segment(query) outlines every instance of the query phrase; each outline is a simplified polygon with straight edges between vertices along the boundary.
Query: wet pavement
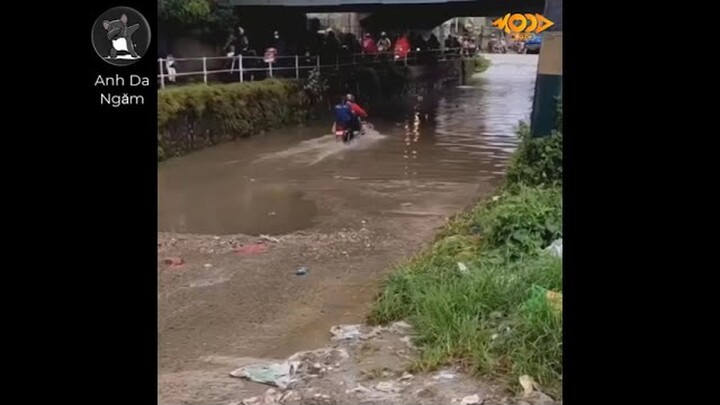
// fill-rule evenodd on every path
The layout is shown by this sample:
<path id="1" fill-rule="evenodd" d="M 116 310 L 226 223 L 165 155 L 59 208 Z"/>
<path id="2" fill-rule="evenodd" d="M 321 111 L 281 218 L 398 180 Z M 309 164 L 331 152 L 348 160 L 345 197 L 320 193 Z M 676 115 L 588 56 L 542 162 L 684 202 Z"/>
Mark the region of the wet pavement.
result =
<path id="1" fill-rule="evenodd" d="M 430 240 L 446 219 L 477 199 L 490 195 L 502 181 L 504 170 L 517 144 L 515 130 L 519 121 L 529 119 L 537 62 L 535 55 L 493 55 L 494 65 L 471 84 L 413 101 L 419 111 L 397 120 L 370 119 L 374 127 L 350 147 L 337 142 L 329 135 L 331 122 L 277 131 L 229 143 L 161 163 L 158 172 L 159 277 L 160 403 L 198 403 L 227 400 L 239 388 L 237 379 L 227 380 L 228 363 L 221 366 L 205 360 L 208 356 L 243 357 L 282 357 L 297 351 L 321 346 L 328 341 L 327 330 L 332 324 L 361 321 L 382 277 L 398 262 L 413 255 Z M 241 257 L 235 252 L 236 246 L 256 242 L 260 233 L 280 237 L 280 243 L 271 243 L 267 252 L 251 257 Z M 165 256 L 183 256 L 185 265 L 170 269 L 161 262 Z M 303 265 L 311 270 L 301 279 L 293 272 Z"/>

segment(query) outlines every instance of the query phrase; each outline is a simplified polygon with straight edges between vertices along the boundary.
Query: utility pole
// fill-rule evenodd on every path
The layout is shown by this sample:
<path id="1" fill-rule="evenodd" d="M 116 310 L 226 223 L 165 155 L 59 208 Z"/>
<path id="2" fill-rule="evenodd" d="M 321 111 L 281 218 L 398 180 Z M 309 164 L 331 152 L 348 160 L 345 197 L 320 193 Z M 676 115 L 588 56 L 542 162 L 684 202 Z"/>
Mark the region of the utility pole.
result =
<path id="1" fill-rule="evenodd" d="M 543 16 L 555 24 L 542 33 L 542 42 L 539 57 L 531 121 L 531 131 L 534 137 L 548 136 L 554 127 L 557 117 L 557 100 L 562 94 L 562 0 L 545 0 L 545 7 Z"/>

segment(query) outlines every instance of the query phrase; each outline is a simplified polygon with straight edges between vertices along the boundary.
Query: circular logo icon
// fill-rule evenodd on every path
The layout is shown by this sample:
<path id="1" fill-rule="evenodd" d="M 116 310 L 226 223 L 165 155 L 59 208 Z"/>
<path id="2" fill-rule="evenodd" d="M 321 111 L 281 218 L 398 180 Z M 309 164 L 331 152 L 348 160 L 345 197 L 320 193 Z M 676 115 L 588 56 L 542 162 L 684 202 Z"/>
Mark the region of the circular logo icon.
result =
<path id="1" fill-rule="evenodd" d="M 97 54 L 105 61 L 115 66 L 128 66 L 140 60 L 145 54 L 149 48 L 151 37 L 150 25 L 144 16 L 136 10 L 128 7 L 114 7 L 102 13 L 96 20 L 92 29 L 92 44 Z"/>

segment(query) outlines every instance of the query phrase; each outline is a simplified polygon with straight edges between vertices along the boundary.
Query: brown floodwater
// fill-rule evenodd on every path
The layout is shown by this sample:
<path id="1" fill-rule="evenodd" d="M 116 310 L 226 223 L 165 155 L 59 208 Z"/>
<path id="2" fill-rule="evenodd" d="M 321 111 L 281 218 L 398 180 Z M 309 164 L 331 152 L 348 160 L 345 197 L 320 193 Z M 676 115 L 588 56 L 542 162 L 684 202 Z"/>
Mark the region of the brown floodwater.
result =
<path id="1" fill-rule="evenodd" d="M 331 121 L 279 130 L 213 147 L 161 163 L 158 172 L 158 224 L 161 231 L 204 234 L 283 234 L 316 226 L 331 226 L 332 211 L 343 208 L 360 211 L 380 211 L 390 208 L 376 202 L 369 194 L 359 199 L 357 191 L 372 183 L 376 192 L 387 196 L 397 192 L 399 199 L 412 203 L 410 196 L 401 194 L 409 189 L 422 190 L 419 198 L 433 192 L 442 193 L 444 182 L 490 183 L 495 185 L 501 180 L 510 155 L 518 145 L 515 131 L 519 121 L 529 119 L 537 59 L 530 57 L 504 60 L 498 56 L 492 67 L 471 84 L 443 90 L 439 93 L 403 101 L 404 114 L 388 118 L 379 118 L 382 114 L 371 115 L 369 120 L 374 127 L 352 145 L 339 144 L 330 133 Z M 319 201 L 319 194 L 333 200 L 332 210 L 327 201 Z M 378 181 L 385 186 L 378 191 Z"/>

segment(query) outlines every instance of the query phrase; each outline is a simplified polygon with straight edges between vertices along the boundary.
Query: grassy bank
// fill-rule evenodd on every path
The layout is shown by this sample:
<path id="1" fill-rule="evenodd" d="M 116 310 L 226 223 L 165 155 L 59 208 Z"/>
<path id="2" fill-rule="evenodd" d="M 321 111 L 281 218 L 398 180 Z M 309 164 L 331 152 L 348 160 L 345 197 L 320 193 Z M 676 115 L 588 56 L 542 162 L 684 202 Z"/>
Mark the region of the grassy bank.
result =
<path id="1" fill-rule="evenodd" d="M 545 392 L 557 398 L 561 396 L 562 362 L 562 310 L 560 305 L 562 294 L 562 260 L 543 249 L 562 236 L 562 134 L 558 132 L 549 138 L 530 139 L 528 128 L 522 125 L 519 131 L 522 141 L 509 170 L 507 184 L 493 199 L 480 203 L 450 221 L 440 233 L 435 244 L 408 263 L 401 266 L 388 278 L 369 317 L 370 323 L 384 323 L 406 318 L 418 331 L 416 343 L 423 351 L 416 368 L 428 370 L 450 363 L 459 364 L 480 375 L 496 379 L 515 389 L 519 377 L 526 374 L 532 376 Z"/>
<path id="2" fill-rule="evenodd" d="M 269 129 L 302 122 L 306 117 L 310 107 L 301 83 L 287 80 L 266 80 L 261 82 L 222 84 L 207 86 L 203 84 L 182 86 L 165 89 L 158 92 L 158 160 L 183 154 L 225 141 L 256 134 Z"/>

